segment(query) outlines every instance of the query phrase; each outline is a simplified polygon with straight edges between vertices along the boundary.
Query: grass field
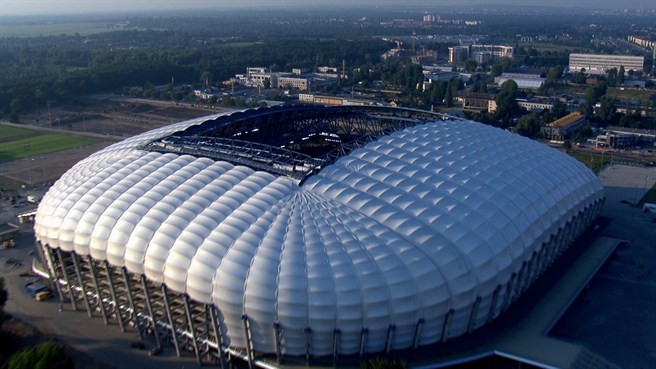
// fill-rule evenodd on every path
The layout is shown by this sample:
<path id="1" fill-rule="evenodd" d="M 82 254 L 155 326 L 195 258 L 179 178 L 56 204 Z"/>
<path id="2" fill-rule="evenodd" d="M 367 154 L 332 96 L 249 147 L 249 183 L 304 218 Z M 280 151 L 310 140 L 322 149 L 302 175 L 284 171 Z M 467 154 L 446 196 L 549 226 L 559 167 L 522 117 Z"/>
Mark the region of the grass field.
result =
<path id="1" fill-rule="evenodd" d="M 63 22 L 61 23 L 49 23 L 27 24 L 20 24 L 4 25 L 0 26 L 0 37 L 22 37 L 51 36 L 65 34 L 75 34 L 86 35 L 112 31 L 112 29 L 107 27 L 107 24 L 103 22 Z"/>
<path id="2" fill-rule="evenodd" d="M 622 90 L 618 88 L 608 88 L 606 95 L 610 97 L 613 97 L 619 100 L 628 100 L 635 99 L 636 101 L 640 101 L 642 105 L 648 105 L 650 102 L 650 95 L 654 94 L 653 90 L 626 89 Z"/>
<path id="3" fill-rule="evenodd" d="M 573 152 L 569 152 L 568 154 L 583 163 L 595 173 L 599 173 L 602 168 L 610 164 L 611 160 L 611 156 L 607 154 L 603 155 L 600 153 Z"/>
<path id="4" fill-rule="evenodd" d="M 22 138 L 8 142 L 0 143 L 0 162 L 11 161 L 36 155 L 41 155 L 88 145 L 99 142 L 98 140 L 84 137 L 78 137 L 61 134 L 46 134 L 27 138 Z"/>
<path id="5" fill-rule="evenodd" d="M 33 134 L 34 132 L 33 130 L 18 128 L 9 126 L 1 125 L 0 126 L 0 140 L 4 140 L 27 135 Z"/>

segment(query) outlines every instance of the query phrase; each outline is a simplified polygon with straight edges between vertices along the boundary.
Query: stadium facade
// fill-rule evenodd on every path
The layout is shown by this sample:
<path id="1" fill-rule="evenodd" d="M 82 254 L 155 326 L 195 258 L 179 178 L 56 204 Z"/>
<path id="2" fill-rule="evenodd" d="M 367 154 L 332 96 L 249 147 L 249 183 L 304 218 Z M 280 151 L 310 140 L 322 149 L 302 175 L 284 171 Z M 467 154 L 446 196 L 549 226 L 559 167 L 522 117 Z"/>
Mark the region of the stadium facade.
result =
<path id="1" fill-rule="evenodd" d="M 353 357 L 437 345 L 480 328 L 500 316 L 596 217 L 603 202 L 602 186 L 592 172 L 572 158 L 534 141 L 479 123 L 426 112 L 392 108 L 300 106 L 256 109 L 195 119 L 157 129 L 110 146 L 73 166 L 47 193 L 36 212 L 35 231 L 40 256 L 59 292 L 71 307 L 119 324 L 122 330 L 136 330 L 142 338 L 152 339 L 158 348 L 170 342 L 179 354 L 192 351 L 200 362 L 225 363 L 226 355 L 237 356 L 256 364 L 271 360 Z"/>

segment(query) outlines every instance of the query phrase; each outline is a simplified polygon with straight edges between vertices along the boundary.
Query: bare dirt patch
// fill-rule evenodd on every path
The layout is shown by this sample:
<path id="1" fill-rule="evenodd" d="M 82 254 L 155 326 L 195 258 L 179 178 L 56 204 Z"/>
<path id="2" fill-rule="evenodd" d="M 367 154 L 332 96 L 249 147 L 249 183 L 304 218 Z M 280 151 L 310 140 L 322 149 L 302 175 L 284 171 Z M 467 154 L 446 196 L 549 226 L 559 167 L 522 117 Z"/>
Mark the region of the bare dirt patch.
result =
<path id="1" fill-rule="evenodd" d="M 20 124 L 50 132 L 69 133 L 75 135 L 86 135 L 101 139 L 102 143 L 49 154 L 39 155 L 11 162 L 0 163 L 0 187 L 10 190 L 15 190 L 23 187 L 38 187 L 51 184 L 77 162 L 95 152 L 113 143 L 140 133 L 177 122 L 226 111 L 226 109 L 212 109 L 211 107 L 172 102 L 132 98 L 110 94 L 87 97 L 76 104 L 46 108 L 21 116 Z"/>

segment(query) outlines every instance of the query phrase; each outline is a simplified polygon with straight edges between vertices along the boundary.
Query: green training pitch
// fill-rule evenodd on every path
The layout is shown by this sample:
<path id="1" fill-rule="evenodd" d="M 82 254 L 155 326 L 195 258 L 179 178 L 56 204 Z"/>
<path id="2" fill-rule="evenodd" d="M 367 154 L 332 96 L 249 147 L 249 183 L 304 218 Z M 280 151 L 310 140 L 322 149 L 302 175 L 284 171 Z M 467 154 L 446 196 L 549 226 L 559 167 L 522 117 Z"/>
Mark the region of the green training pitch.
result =
<path id="1" fill-rule="evenodd" d="M 22 138 L 8 142 L 0 143 L 0 162 L 16 160 L 37 155 L 41 155 L 88 145 L 99 142 L 98 140 L 90 138 L 73 136 L 62 134 L 46 134 L 42 135 L 27 138 Z"/>
<path id="2" fill-rule="evenodd" d="M 32 135 L 36 132 L 35 131 L 27 129 L 12 127 L 13 126 L 0 125 L 0 139 L 8 139 L 21 136 Z"/>

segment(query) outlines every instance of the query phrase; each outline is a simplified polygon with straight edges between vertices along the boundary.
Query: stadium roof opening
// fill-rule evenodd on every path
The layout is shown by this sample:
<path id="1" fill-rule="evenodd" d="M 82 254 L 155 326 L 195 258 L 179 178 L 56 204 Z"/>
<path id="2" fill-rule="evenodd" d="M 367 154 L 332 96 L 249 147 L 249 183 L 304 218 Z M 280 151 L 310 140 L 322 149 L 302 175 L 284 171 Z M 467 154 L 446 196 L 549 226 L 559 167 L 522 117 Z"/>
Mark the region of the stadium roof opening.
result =
<path id="1" fill-rule="evenodd" d="M 218 117 L 149 143 L 141 148 L 150 151 L 194 154 L 227 161 L 237 165 L 241 165 L 301 180 L 359 147 L 386 134 L 425 122 L 449 118 L 443 115 L 423 111 L 378 107 L 350 107 L 282 106 L 259 110 L 248 110 Z"/>

